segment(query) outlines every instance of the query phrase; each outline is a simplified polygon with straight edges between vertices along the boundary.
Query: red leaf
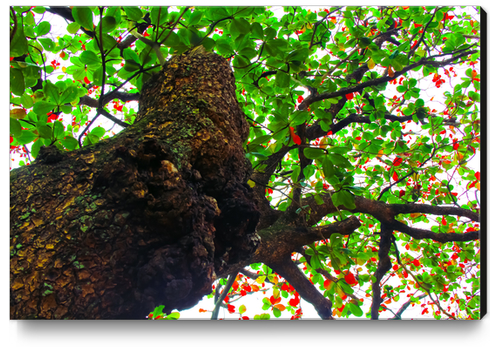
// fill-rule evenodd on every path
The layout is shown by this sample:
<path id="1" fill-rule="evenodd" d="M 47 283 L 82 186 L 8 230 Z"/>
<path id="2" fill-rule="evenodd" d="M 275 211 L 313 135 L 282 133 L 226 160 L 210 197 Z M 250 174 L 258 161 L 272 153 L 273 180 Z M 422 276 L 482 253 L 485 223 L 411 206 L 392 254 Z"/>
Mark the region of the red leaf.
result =
<path id="1" fill-rule="evenodd" d="M 480 172 L 476 172 L 475 174 L 475 178 L 478 180 L 480 180 Z"/>
<path id="2" fill-rule="evenodd" d="M 398 166 L 402 164 L 403 160 L 401 157 L 397 157 L 393 162 L 394 167 L 395 166 Z"/>
<path id="3" fill-rule="evenodd" d="M 414 261 L 412 262 L 415 266 L 419 267 L 420 265 L 420 263 L 418 259 L 414 259 Z"/>
<path id="4" fill-rule="evenodd" d="M 301 139 L 296 133 L 295 135 L 294 128 L 292 127 L 290 127 L 290 132 L 292 139 L 295 144 L 300 145 L 301 143 Z"/>
<path id="5" fill-rule="evenodd" d="M 352 100 L 354 96 L 354 93 L 348 93 L 350 94 L 346 94 L 346 99 L 348 100 Z"/>
<path id="6" fill-rule="evenodd" d="M 281 301 L 281 297 L 275 298 L 273 297 L 275 296 L 271 296 L 269 299 L 272 305 L 273 305 L 280 302 Z"/>
<path id="7" fill-rule="evenodd" d="M 394 181 L 398 181 L 398 176 L 395 170 L 393 174 L 393 179 Z"/>
<path id="8" fill-rule="evenodd" d="M 299 304 L 299 299 L 300 298 L 297 297 L 293 298 L 289 300 L 289 304 L 292 306 L 296 306 L 295 307 Z"/>
<path id="9" fill-rule="evenodd" d="M 350 272 L 348 272 L 345 276 L 344 278 L 348 284 L 352 286 L 357 284 L 357 280 L 356 280 L 354 275 Z"/>

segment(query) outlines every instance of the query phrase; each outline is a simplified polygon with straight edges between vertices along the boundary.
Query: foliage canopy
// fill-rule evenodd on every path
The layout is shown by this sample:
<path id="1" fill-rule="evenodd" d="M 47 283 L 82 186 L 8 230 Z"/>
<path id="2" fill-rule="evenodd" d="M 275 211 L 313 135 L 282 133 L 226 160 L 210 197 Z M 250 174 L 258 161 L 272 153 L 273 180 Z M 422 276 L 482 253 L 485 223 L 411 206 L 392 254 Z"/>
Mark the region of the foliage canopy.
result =
<path id="1" fill-rule="evenodd" d="M 261 222 L 262 229 L 272 228 L 278 220 L 285 225 L 320 231 L 316 240 L 297 248 L 290 257 L 298 268 L 332 306 L 334 317 L 400 318 L 407 307 L 418 305 L 420 315 L 443 319 L 480 319 L 480 174 L 478 167 L 480 144 L 480 7 L 341 7 L 317 8 L 285 7 L 280 10 L 260 7 L 44 7 L 14 6 L 10 8 L 10 152 L 20 156 L 20 165 L 31 164 L 43 145 L 70 151 L 96 143 L 134 122 L 136 114 L 134 104 L 145 81 L 171 57 L 201 45 L 228 59 L 236 77 L 237 97 L 252 127 L 245 148 L 254 170 L 249 184 L 258 195 L 264 213 L 272 222 Z M 301 297 L 286 276 L 280 276 L 267 264 L 255 263 L 219 282 L 211 295 L 218 297 L 223 287 L 231 292 L 221 298 L 227 311 L 243 319 L 281 317 L 301 318 Z M 346 234 L 335 233 L 328 239 L 320 235 L 322 228 L 354 216 L 360 221 L 360 226 Z M 248 294 L 266 291 L 262 312 L 249 313 L 237 300 Z M 56 33 L 51 17 L 62 18 L 62 34 Z"/>

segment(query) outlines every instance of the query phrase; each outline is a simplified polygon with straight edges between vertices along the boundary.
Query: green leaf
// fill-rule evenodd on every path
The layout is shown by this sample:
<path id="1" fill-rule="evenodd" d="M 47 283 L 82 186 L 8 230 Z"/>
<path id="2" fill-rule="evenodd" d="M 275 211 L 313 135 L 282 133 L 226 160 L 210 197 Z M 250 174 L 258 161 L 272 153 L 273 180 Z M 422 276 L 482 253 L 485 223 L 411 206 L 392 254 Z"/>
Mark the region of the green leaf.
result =
<path id="1" fill-rule="evenodd" d="M 294 184 L 295 183 L 296 183 L 298 179 L 299 175 L 301 169 L 300 166 L 296 166 L 295 168 L 294 166 L 293 173 L 291 174 L 291 178 Z"/>
<path id="2" fill-rule="evenodd" d="M 10 44 L 10 56 L 13 57 L 18 57 L 28 53 L 28 48 L 27 39 L 26 39 L 22 25 L 19 25 Z"/>
<path id="3" fill-rule="evenodd" d="M 157 7 L 153 7 L 150 12 L 150 19 L 153 25 L 156 26 L 161 26 L 163 25 L 168 14 L 168 10 L 167 7 L 163 7 L 159 6 Z"/>
<path id="4" fill-rule="evenodd" d="M 357 317 L 361 317 L 363 314 L 363 312 L 361 308 L 352 302 L 351 301 L 348 305 L 348 309 Z"/>
<path id="5" fill-rule="evenodd" d="M 47 51 L 52 51 L 55 47 L 55 45 L 53 41 L 49 38 L 41 38 L 37 40 L 40 42 L 44 49 L 49 50 Z"/>
<path id="6" fill-rule="evenodd" d="M 359 45 L 361 48 L 365 48 L 369 46 L 371 44 L 372 40 L 366 37 L 361 37 L 359 40 Z"/>
<path id="7" fill-rule="evenodd" d="M 36 158 L 39 152 L 41 146 L 43 145 L 41 140 L 38 140 L 34 142 L 31 147 L 31 155 L 35 158 Z"/>
<path id="8" fill-rule="evenodd" d="M 250 30 L 254 39 L 259 39 L 260 41 L 263 37 L 263 30 L 262 26 L 258 23 L 257 22 L 253 22 L 251 25 L 251 26 Z"/>
<path id="9" fill-rule="evenodd" d="M 34 112 L 39 115 L 44 115 L 53 110 L 56 105 L 56 104 L 49 102 L 43 101 L 39 101 L 34 104 L 33 109 Z"/>
<path id="10" fill-rule="evenodd" d="M 53 134 L 54 138 L 59 139 L 62 134 L 63 136 L 64 131 L 64 127 L 63 123 L 57 120 L 56 120 L 53 125 Z"/>
<path id="11" fill-rule="evenodd" d="M 195 10 L 190 17 L 188 24 L 190 26 L 194 25 L 198 25 L 204 15 L 204 13 L 203 11 Z"/>
<path id="12" fill-rule="evenodd" d="M 44 7 L 40 6 L 37 6 L 33 8 L 32 11 L 38 14 L 41 14 L 45 12 L 46 11 Z"/>
<path id="13" fill-rule="evenodd" d="M 236 18 L 231 21 L 230 26 L 230 34 L 235 38 L 239 36 L 241 34 L 246 34 L 251 31 L 250 30 L 250 25 L 248 21 L 246 19 L 242 18 Z"/>
<path id="14" fill-rule="evenodd" d="M 134 21 L 138 21 L 143 17 L 143 13 L 138 7 L 132 6 L 123 6 L 123 9 L 126 13 L 129 19 Z"/>
<path id="15" fill-rule="evenodd" d="M 52 130 L 49 126 L 42 122 L 38 122 L 36 125 L 36 128 L 38 132 L 40 137 L 46 139 L 50 140 L 52 137 Z"/>
<path id="16" fill-rule="evenodd" d="M 23 107 L 27 109 L 31 108 L 33 106 L 34 102 L 33 103 L 33 98 L 26 93 L 24 93 L 21 97 L 21 102 Z"/>
<path id="17" fill-rule="evenodd" d="M 90 66 L 100 65 L 100 60 L 98 56 L 94 52 L 90 51 L 86 50 L 88 51 L 83 51 L 80 55 L 80 62 L 86 65 L 92 65 Z"/>
<path id="18" fill-rule="evenodd" d="M 221 38 L 216 40 L 216 48 L 218 49 L 219 53 L 225 56 L 233 55 L 234 51 L 233 49 L 227 40 L 223 38 Z"/>
<path id="19" fill-rule="evenodd" d="M 335 174 L 335 169 L 333 164 L 329 158 L 327 157 L 329 156 L 324 156 L 322 163 L 322 168 L 325 178 L 333 177 Z"/>
<path id="20" fill-rule="evenodd" d="M 321 262 L 318 255 L 316 254 L 314 254 L 310 259 L 310 264 L 312 268 L 316 270 L 316 269 L 320 269 L 322 267 Z"/>
<path id="21" fill-rule="evenodd" d="M 355 209 L 355 203 L 354 196 L 349 192 L 345 190 L 340 190 L 342 191 L 337 192 L 332 195 L 332 201 L 334 205 L 338 207 L 339 206 L 343 205 L 345 208 L 350 209 Z"/>
<path id="22" fill-rule="evenodd" d="M 10 68 L 10 89 L 12 93 L 19 96 L 23 95 L 25 91 L 25 83 L 23 74 L 21 70 L 20 69 Z"/>
<path id="23" fill-rule="evenodd" d="M 112 32 L 110 31 L 114 30 L 117 24 L 116 20 L 114 17 L 110 16 L 104 16 L 102 19 L 102 32 L 105 33 Z"/>
<path id="24" fill-rule="evenodd" d="M 65 138 L 60 140 L 61 144 L 66 148 L 69 150 L 73 150 L 77 148 L 78 146 L 78 142 L 74 137 L 70 136 L 66 136 Z"/>
<path id="25" fill-rule="evenodd" d="M 51 24 L 50 23 L 46 21 L 41 21 L 34 29 L 34 30 L 37 36 L 43 36 L 50 32 L 51 26 Z"/>
<path id="26" fill-rule="evenodd" d="M 22 130 L 20 122 L 16 119 L 10 118 L 10 134 L 16 137 L 20 136 L 22 132 Z"/>
<path id="27" fill-rule="evenodd" d="M 92 10 L 88 7 L 80 6 L 77 6 L 73 7 L 72 12 L 73 17 L 79 25 L 87 30 L 93 31 L 93 15 Z"/>
<path id="28" fill-rule="evenodd" d="M 172 312 L 166 316 L 165 319 L 168 320 L 178 320 L 180 317 L 180 313 L 178 312 Z"/>
<path id="29" fill-rule="evenodd" d="M 78 88 L 74 87 L 75 86 L 71 86 L 67 88 L 66 88 L 61 95 L 60 98 L 59 102 L 61 105 L 69 103 L 77 99 L 78 95 Z"/>
<path id="30" fill-rule="evenodd" d="M 99 138 L 101 138 L 105 133 L 105 129 L 103 127 L 97 126 L 99 127 L 95 127 L 90 133 L 90 134 L 95 136 Z"/>
<path id="31" fill-rule="evenodd" d="M 212 21 L 216 21 L 224 18 L 229 17 L 229 15 L 225 7 L 208 7 L 210 8 L 206 8 L 205 12 L 206 18 L 207 18 Z"/>
<path id="32" fill-rule="evenodd" d="M 290 84 L 290 75 L 280 70 L 278 70 L 276 75 L 275 78 L 275 84 L 277 87 L 284 88 L 288 88 Z"/>
<path id="33" fill-rule="evenodd" d="M 250 61 L 245 57 L 240 55 L 237 55 L 233 60 L 233 66 L 236 67 L 244 67 L 250 65 Z"/>
<path id="34" fill-rule="evenodd" d="M 22 130 L 22 132 L 20 136 L 16 137 L 17 142 L 22 145 L 25 144 L 27 144 L 31 142 L 38 136 L 31 131 L 29 130 Z"/>
<path id="35" fill-rule="evenodd" d="M 55 105 L 58 105 L 59 103 L 60 98 L 59 91 L 58 87 L 52 83 L 48 80 L 49 81 L 45 81 L 43 90 L 45 95 L 48 97 L 48 101 L 52 101 Z"/>
<path id="36" fill-rule="evenodd" d="M 307 147 L 308 148 L 304 148 L 303 152 L 306 158 L 311 159 L 315 159 L 323 157 L 325 155 L 325 151 L 321 149 L 317 148 L 313 148 Z"/>
<path id="37" fill-rule="evenodd" d="M 291 118 L 291 122 L 290 125 L 293 126 L 294 126 L 305 123 L 306 121 L 309 117 L 310 116 L 308 112 L 306 111 L 296 111 L 292 114 Z"/>
<path id="38" fill-rule="evenodd" d="M 176 47 L 182 44 L 179 36 L 175 32 L 171 32 L 167 39 L 165 40 L 164 44 L 169 47 Z"/>
<path id="39" fill-rule="evenodd" d="M 80 24 L 79 24 L 75 22 L 72 22 L 67 25 L 66 30 L 69 32 L 67 33 L 73 34 L 77 33 L 80 28 Z"/>
<path id="40" fill-rule="evenodd" d="M 276 318 L 279 318 L 281 315 L 281 311 L 279 309 L 275 308 L 273 308 L 273 313 Z"/>
<path id="41" fill-rule="evenodd" d="M 352 165 L 349 160 L 344 157 L 343 156 L 336 153 L 330 153 L 328 156 L 328 157 L 333 164 L 339 167 L 345 168 L 349 168 L 353 166 Z"/>
<path id="42" fill-rule="evenodd" d="M 102 86 L 103 82 L 103 75 L 104 71 L 103 70 L 103 66 L 101 66 L 94 71 L 93 76 L 94 81 L 93 81 L 95 85 Z"/>

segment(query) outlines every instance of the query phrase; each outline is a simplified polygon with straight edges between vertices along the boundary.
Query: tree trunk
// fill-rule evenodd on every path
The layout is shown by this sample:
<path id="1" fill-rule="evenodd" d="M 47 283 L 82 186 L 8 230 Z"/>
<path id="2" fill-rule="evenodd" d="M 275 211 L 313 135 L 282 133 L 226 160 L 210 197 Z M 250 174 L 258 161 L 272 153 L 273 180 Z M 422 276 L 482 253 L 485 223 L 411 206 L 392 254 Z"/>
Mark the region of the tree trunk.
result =
<path id="1" fill-rule="evenodd" d="M 146 83 L 141 93 L 139 113 L 135 124 L 114 137 L 76 151 L 62 153 L 54 147 L 43 148 L 34 164 L 11 171 L 11 259 L 10 263 L 11 293 L 11 319 L 143 319 L 157 305 L 165 305 L 167 311 L 192 307 L 209 291 L 217 274 L 223 274 L 234 264 L 247 260 L 260 243 L 255 229 L 260 215 L 246 183 L 251 172 L 250 164 L 245 157 L 242 145 L 248 134 L 248 125 L 236 99 L 234 76 L 226 60 L 200 48 L 170 59 L 163 69 Z"/>

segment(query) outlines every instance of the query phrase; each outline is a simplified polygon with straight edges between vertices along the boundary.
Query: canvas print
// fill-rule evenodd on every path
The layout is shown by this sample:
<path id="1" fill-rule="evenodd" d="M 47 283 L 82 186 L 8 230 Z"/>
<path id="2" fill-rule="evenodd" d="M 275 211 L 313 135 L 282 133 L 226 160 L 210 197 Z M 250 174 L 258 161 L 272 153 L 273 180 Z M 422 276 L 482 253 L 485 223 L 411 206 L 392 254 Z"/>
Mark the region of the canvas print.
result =
<path id="1" fill-rule="evenodd" d="M 10 6 L 10 320 L 412 320 L 480 320 L 486 311 L 482 298 L 481 205 L 481 33 L 483 10 L 477 6 L 267 6 L 261 7 L 131 6 Z"/>

